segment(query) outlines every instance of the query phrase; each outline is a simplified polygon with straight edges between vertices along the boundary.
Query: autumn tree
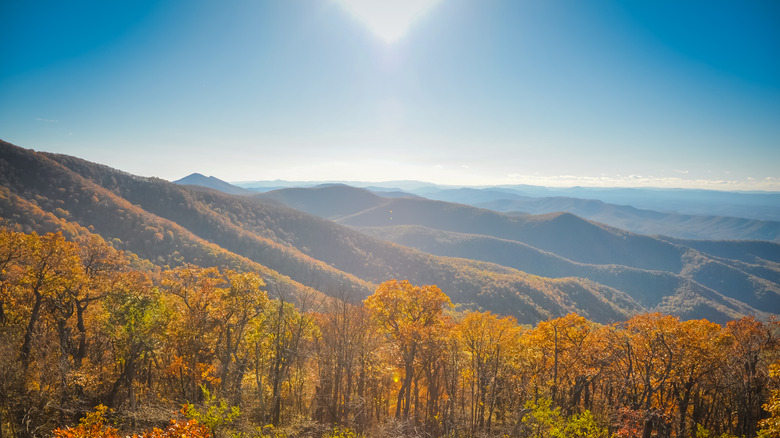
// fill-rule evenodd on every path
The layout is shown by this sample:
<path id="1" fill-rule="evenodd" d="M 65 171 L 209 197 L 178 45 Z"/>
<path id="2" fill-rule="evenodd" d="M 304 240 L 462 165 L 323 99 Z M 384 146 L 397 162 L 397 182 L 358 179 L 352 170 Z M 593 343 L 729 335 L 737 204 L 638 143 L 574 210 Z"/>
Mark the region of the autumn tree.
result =
<path id="1" fill-rule="evenodd" d="M 471 312 L 458 322 L 457 333 L 470 359 L 467 367 L 471 393 L 470 414 L 471 431 L 485 429 L 490 430 L 494 412 L 502 390 L 501 386 L 506 386 L 508 359 L 514 355 L 518 354 L 518 346 L 520 330 L 514 318 L 508 317 L 501 317 L 489 312 Z"/>
<path id="2" fill-rule="evenodd" d="M 220 364 L 220 377 L 223 395 L 230 399 L 232 405 L 240 406 L 242 401 L 242 382 L 249 365 L 250 353 L 246 340 L 252 323 L 261 315 L 268 303 L 267 293 L 261 289 L 266 285 L 262 278 L 257 273 L 243 273 L 227 270 L 224 274 L 226 278 L 226 285 L 220 288 L 216 304 L 215 317 L 217 321 L 218 338 L 217 353 Z"/>
<path id="3" fill-rule="evenodd" d="M 407 281 L 390 280 L 381 284 L 376 292 L 367 298 L 364 303 L 378 327 L 386 333 L 394 348 L 404 373 L 403 383 L 398 392 L 395 414 L 397 418 L 409 419 L 411 403 L 412 385 L 415 374 L 415 361 L 422 343 L 428 342 L 442 323 L 444 305 L 452 305 L 449 299 L 436 285 L 415 286 Z"/>
<path id="4" fill-rule="evenodd" d="M 780 360 L 778 360 L 769 367 L 769 374 L 774 384 L 769 400 L 763 406 L 764 409 L 770 416 L 760 421 L 760 427 L 758 434 L 758 438 L 767 438 L 780 436 Z"/>
<path id="5" fill-rule="evenodd" d="M 81 279 L 81 269 L 77 246 L 73 243 L 65 240 L 61 233 L 38 236 L 34 233 L 29 236 L 27 261 L 20 285 L 30 296 L 32 304 L 27 321 L 24 339 L 19 355 L 23 371 L 27 370 L 30 363 L 35 333 L 43 312 L 45 303 L 49 305 L 53 317 L 56 321 L 61 340 L 65 321 L 72 313 L 72 303 L 73 293 Z"/>
<path id="6" fill-rule="evenodd" d="M 599 372 L 599 368 L 590 354 L 593 339 L 594 327 L 583 317 L 572 313 L 562 317 L 540 322 L 534 329 L 526 333 L 522 339 L 526 365 L 531 373 L 532 389 L 535 399 L 541 396 L 548 397 L 556 405 L 562 407 L 566 414 L 571 414 L 583 399 L 588 400 L 588 388 Z"/>
<path id="7" fill-rule="evenodd" d="M 269 301 L 262 314 L 257 320 L 249 336 L 253 358 L 252 365 L 255 377 L 256 395 L 260 421 L 278 426 L 282 421 L 285 402 L 291 405 L 293 410 L 302 411 L 304 407 L 305 362 L 310 354 L 310 343 L 317 329 L 313 312 L 300 310 L 282 296 Z M 312 306 L 312 296 L 305 295 L 297 297 L 302 309 Z"/>
<path id="8" fill-rule="evenodd" d="M 157 289 L 152 287 L 150 279 L 141 273 L 133 272 L 126 275 L 117 283 L 106 299 L 107 316 L 106 329 L 109 334 L 118 372 L 107 398 L 108 403 L 115 407 L 119 405 L 119 392 L 123 389 L 133 419 L 138 408 L 136 382 L 140 379 L 151 382 L 151 364 L 155 361 L 166 331 L 168 319 Z"/>
<path id="9" fill-rule="evenodd" d="M 19 272 L 22 268 L 19 263 L 28 253 L 27 238 L 26 234 L 14 232 L 4 227 L 0 227 L 0 327 L 5 327 L 8 323 L 7 306 L 11 305 L 11 301 L 14 297 L 10 289 L 17 279 Z"/>
<path id="10" fill-rule="evenodd" d="M 316 341 L 316 349 L 318 368 L 318 385 L 316 395 L 317 410 L 314 414 L 319 421 L 340 425 L 356 425 L 359 431 L 365 427 L 371 413 L 371 404 L 367 394 L 370 374 L 379 370 L 372 370 L 371 365 L 376 362 L 376 356 L 373 351 L 376 345 L 367 311 L 361 306 L 351 304 L 346 297 L 329 303 L 323 312 L 316 315 L 316 321 L 319 328 L 319 335 Z"/>
<path id="11" fill-rule="evenodd" d="M 207 436 L 211 434 L 284 435 L 294 419 L 310 418 L 322 424 L 307 431 L 316 434 L 334 426 L 328 436 L 355 432 L 391 435 L 464 436 L 492 434 L 549 437 L 687 437 L 774 436 L 778 411 L 778 323 L 747 317 L 722 325 L 661 314 L 639 314 L 624 322 L 600 326 L 574 313 L 521 328 L 514 319 L 486 312 L 445 310 L 450 300 L 437 286 L 415 286 L 406 281 L 386 281 L 361 304 L 330 298 L 323 306 L 313 292 L 268 299 L 263 279 L 256 273 L 187 265 L 174 268 L 152 268 L 151 263 L 120 252 L 96 235 L 69 241 L 60 234 L 24 234 L 0 227 L 0 437 L 114 435 L 138 433 L 142 425 L 157 425 L 138 436 Z M 163 426 L 184 403 L 192 421 L 173 420 L 167 428 Z M 110 404 L 116 411 L 87 412 L 100 403 Z M 70 428 L 80 416 L 87 420 Z"/>
<path id="12" fill-rule="evenodd" d="M 704 320 L 681 321 L 677 335 L 677 347 L 675 365 L 670 377 L 671 390 L 677 409 L 676 433 L 679 437 L 688 435 L 702 419 L 697 416 L 691 421 L 691 408 L 697 393 L 704 389 L 713 373 L 718 372 L 718 368 L 727 360 L 727 355 L 731 342 L 727 333 L 717 324 Z"/>
<path id="13" fill-rule="evenodd" d="M 728 393 L 729 399 L 724 401 L 736 414 L 736 420 L 733 427 L 728 432 L 749 437 L 755 436 L 757 423 L 764 415 L 762 406 L 769 396 L 769 366 L 777 359 L 778 339 L 776 333 L 776 323 L 767 324 L 750 317 L 745 317 L 738 320 L 727 322 L 726 331 L 732 339 L 732 348 L 728 349 L 727 361 L 724 365 L 727 371 L 725 378 L 728 385 Z"/>
<path id="14" fill-rule="evenodd" d="M 5 424 L 13 425 L 15 423 L 14 406 L 19 400 L 25 380 L 21 372 L 19 361 L 19 348 L 21 344 L 24 331 L 24 322 L 26 311 L 25 294 L 17 287 L 20 277 L 25 269 L 22 261 L 26 258 L 28 251 L 28 236 L 22 233 L 16 233 L 2 226 L 0 230 L 0 436 L 4 436 L 3 431 Z"/>
<path id="15" fill-rule="evenodd" d="M 73 357 L 75 368 L 80 369 L 83 361 L 86 356 L 88 343 L 87 312 L 90 305 L 105 298 L 122 275 L 127 271 L 128 261 L 126 257 L 103 240 L 100 236 L 92 235 L 79 242 L 79 251 L 83 272 L 83 282 L 79 289 L 74 297 L 74 304 L 76 315 L 76 329 L 78 333 L 78 340 L 74 341 L 71 353 Z"/>
<path id="16" fill-rule="evenodd" d="M 165 371 L 172 392 L 176 394 L 181 402 L 201 401 L 202 395 L 201 385 L 205 385 L 211 390 L 217 390 L 220 383 L 217 368 L 218 323 L 215 314 L 220 294 L 219 287 L 225 282 L 217 268 L 201 268 L 190 264 L 180 267 L 163 271 L 160 287 L 165 306 L 170 309 L 172 319 L 166 338 L 165 361 L 168 365 Z"/>

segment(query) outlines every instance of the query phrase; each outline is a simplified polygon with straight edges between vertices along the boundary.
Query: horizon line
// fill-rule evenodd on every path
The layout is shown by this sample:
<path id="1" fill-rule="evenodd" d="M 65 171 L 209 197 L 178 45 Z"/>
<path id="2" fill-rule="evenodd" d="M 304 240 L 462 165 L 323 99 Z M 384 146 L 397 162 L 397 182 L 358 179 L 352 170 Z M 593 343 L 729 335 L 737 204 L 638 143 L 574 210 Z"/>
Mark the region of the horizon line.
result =
<path id="1" fill-rule="evenodd" d="M 221 180 L 227 183 L 248 189 L 252 183 L 276 183 L 318 185 L 333 184 L 339 184 L 364 187 L 372 185 L 387 185 L 395 183 L 416 184 L 423 186 L 484 189 L 491 188 L 509 188 L 521 186 L 556 190 L 577 189 L 626 189 L 649 190 L 670 190 L 703 191 L 737 193 L 755 193 L 780 194 L 780 189 L 736 188 L 738 189 L 672 186 L 650 185 L 555 185 L 547 185 L 524 183 L 476 184 L 464 184 L 442 183 L 409 179 L 372 181 L 350 180 L 292 180 L 276 178 L 278 179 L 252 180 Z M 195 174 L 206 175 L 198 172 L 194 173 L 170 182 L 174 182 Z M 206 177 L 222 179 L 212 175 Z"/>

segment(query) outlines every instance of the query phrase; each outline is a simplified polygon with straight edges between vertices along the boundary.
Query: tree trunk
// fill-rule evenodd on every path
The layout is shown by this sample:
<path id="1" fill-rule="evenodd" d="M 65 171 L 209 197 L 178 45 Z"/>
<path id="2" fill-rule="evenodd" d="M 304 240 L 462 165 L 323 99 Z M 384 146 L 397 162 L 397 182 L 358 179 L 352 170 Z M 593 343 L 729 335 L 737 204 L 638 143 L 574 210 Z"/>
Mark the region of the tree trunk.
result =
<path id="1" fill-rule="evenodd" d="M 63 408 L 67 403 L 69 390 L 68 389 L 68 376 L 70 369 L 68 357 L 69 345 L 69 330 L 66 325 L 67 321 L 62 318 L 58 318 L 57 323 L 57 327 L 59 342 L 59 362 L 60 382 L 61 388 L 60 401 Z"/>
<path id="2" fill-rule="evenodd" d="M 414 370 L 413 361 L 408 363 L 406 367 L 406 373 L 404 386 L 405 386 L 404 400 L 403 413 L 403 418 L 408 420 L 410 417 L 411 397 L 411 393 L 412 385 L 414 374 Z"/>
<path id="3" fill-rule="evenodd" d="M 20 359 L 23 371 L 27 371 L 29 364 L 29 358 L 31 351 L 33 334 L 38 320 L 40 316 L 40 311 L 43 297 L 42 296 L 37 288 L 33 291 L 35 299 L 26 330 L 22 347 L 20 353 Z"/>
<path id="4" fill-rule="evenodd" d="M 77 323 L 77 328 L 79 332 L 79 340 L 78 347 L 74 355 L 74 364 L 77 369 L 82 368 L 83 359 L 86 355 L 87 337 L 84 318 L 85 312 L 88 306 L 88 302 L 84 301 L 82 306 L 82 300 L 77 300 L 75 304 L 76 305 Z"/>
<path id="5" fill-rule="evenodd" d="M 679 405 L 679 417 L 678 436 L 683 437 L 686 435 L 687 427 L 687 414 L 693 382 L 692 378 L 689 378 L 684 387 L 684 394 L 682 399 Z"/>
<path id="6" fill-rule="evenodd" d="M 360 368 L 360 372 L 358 377 L 357 388 L 357 395 L 359 399 L 360 406 L 360 410 L 356 414 L 355 420 L 358 426 L 358 432 L 362 432 L 366 425 L 366 417 L 365 413 L 367 406 L 365 395 L 365 360 L 361 358 Z"/>

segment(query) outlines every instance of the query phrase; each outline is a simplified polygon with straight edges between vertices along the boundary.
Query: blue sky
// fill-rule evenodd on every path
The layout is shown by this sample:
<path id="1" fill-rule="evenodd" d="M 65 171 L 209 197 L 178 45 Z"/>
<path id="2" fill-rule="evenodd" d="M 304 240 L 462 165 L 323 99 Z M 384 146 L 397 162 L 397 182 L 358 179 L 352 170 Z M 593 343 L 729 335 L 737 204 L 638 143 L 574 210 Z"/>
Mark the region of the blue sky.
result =
<path id="1" fill-rule="evenodd" d="M 278 179 L 375 181 L 413 179 L 448 184 L 509 184 L 694 187 L 745 190 L 780 190 L 780 1 L 687 1 L 439 0 L 396 41 L 386 41 L 336 0 L 22 1 L 0 1 L 0 138 L 23 147 L 73 155 L 137 174 L 175 180 L 195 171 L 230 181 Z"/>

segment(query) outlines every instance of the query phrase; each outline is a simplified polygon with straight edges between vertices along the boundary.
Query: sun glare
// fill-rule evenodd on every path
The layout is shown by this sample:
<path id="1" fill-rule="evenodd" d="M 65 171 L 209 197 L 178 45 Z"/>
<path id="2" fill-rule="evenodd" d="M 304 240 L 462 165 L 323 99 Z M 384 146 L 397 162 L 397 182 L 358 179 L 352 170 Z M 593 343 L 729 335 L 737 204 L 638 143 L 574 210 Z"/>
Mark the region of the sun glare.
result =
<path id="1" fill-rule="evenodd" d="M 438 0 L 336 0 L 341 5 L 378 37 L 388 43 L 393 43 L 401 39 L 407 32 L 416 20 L 425 14 Z"/>

